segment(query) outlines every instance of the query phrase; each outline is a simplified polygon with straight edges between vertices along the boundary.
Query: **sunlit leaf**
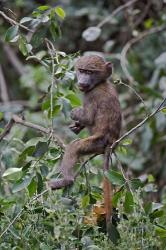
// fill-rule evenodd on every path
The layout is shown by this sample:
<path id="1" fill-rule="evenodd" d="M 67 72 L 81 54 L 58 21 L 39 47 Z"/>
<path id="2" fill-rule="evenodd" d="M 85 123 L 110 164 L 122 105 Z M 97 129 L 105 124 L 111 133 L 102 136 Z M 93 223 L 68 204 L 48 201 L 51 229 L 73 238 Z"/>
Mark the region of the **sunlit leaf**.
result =
<path id="1" fill-rule="evenodd" d="M 133 142 L 132 141 L 130 138 L 125 138 L 127 139 L 122 140 L 122 142 L 121 142 L 124 146 L 129 145 Z"/>
<path id="2" fill-rule="evenodd" d="M 39 6 L 37 9 L 41 11 L 45 11 L 49 9 L 50 7 L 47 5 L 41 5 L 43 6 Z"/>
<path id="3" fill-rule="evenodd" d="M 157 226 L 154 228 L 156 229 L 156 233 L 159 237 L 164 238 L 166 238 L 166 228 L 162 227 L 164 228 Z"/>
<path id="4" fill-rule="evenodd" d="M 66 15 L 64 10 L 60 7 L 56 7 L 55 10 L 56 14 L 62 19 L 64 19 Z"/>
<path id="5" fill-rule="evenodd" d="M 162 111 L 162 113 L 166 114 L 166 108 L 164 108 L 160 111 Z"/>
<path id="6" fill-rule="evenodd" d="M 14 177 L 18 175 L 18 173 L 21 173 L 22 172 L 22 168 L 10 168 L 8 169 L 3 173 L 2 177 L 8 177 L 8 176 L 12 178 L 12 179 L 16 179 Z"/>
<path id="7" fill-rule="evenodd" d="M 90 201 L 90 199 L 89 195 L 84 195 L 86 196 L 83 196 L 81 203 L 82 207 L 84 208 L 88 206 Z"/>
<path id="8" fill-rule="evenodd" d="M 0 120 L 4 119 L 3 118 L 3 114 L 4 113 L 0 112 Z"/>

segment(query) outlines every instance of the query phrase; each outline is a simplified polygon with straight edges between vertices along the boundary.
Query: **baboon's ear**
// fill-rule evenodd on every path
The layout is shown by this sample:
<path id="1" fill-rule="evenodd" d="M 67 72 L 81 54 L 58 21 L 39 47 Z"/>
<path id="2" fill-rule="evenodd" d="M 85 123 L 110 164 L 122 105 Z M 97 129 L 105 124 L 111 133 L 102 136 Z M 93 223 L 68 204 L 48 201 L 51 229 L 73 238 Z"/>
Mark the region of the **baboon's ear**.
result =
<path id="1" fill-rule="evenodd" d="M 112 68 L 113 66 L 111 62 L 106 62 L 106 70 L 109 76 L 110 75 L 112 74 Z"/>

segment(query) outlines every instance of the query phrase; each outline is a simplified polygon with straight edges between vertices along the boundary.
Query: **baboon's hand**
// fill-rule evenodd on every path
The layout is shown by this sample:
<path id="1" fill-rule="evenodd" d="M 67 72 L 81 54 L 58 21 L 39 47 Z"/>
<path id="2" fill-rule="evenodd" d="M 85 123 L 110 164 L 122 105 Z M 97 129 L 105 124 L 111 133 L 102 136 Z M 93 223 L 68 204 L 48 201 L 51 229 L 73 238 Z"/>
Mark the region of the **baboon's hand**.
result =
<path id="1" fill-rule="evenodd" d="M 82 112 L 83 114 L 83 109 L 81 108 L 74 108 L 71 112 L 71 114 L 70 115 L 72 120 L 79 121 L 81 116 L 83 115 Z"/>
<path id="2" fill-rule="evenodd" d="M 78 134 L 84 127 L 85 126 L 81 126 L 79 122 L 77 120 L 76 122 L 70 125 L 69 128 L 76 134 Z"/>

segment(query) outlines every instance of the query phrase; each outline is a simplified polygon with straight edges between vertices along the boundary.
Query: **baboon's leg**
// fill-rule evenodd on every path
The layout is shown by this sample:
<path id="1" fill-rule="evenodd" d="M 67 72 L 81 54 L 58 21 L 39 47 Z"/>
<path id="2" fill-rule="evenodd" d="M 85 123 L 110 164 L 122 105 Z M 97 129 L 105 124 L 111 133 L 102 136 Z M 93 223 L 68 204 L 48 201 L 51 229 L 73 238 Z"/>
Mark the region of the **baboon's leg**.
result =
<path id="1" fill-rule="evenodd" d="M 104 149 L 106 145 L 103 138 L 102 138 L 98 136 L 90 136 L 89 138 L 74 141 L 69 144 L 66 149 L 61 163 L 60 170 L 63 176 L 63 179 L 55 180 L 50 181 L 49 185 L 52 189 L 56 189 L 72 184 L 74 181 L 75 175 L 73 171 L 74 166 L 77 162 L 80 156 L 83 155 L 97 153 L 99 154 L 104 153 Z"/>

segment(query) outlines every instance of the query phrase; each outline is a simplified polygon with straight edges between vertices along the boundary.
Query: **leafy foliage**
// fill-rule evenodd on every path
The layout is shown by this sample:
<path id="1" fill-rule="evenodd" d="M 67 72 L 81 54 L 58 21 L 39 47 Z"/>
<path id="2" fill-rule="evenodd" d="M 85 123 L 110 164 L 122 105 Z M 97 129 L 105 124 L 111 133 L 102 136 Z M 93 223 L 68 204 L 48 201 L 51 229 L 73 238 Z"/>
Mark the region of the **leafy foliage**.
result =
<path id="1" fill-rule="evenodd" d="M 117 62 L 119 55 L 127 41 L 158 25 L 164 25 L 164 4 L 151 2 L 149 6 L 150 11 L 145 12 L 145 16 L 140 16 L 141 9 L 144 4 L 138 1 L 132 10 L 126 8 L 116 16 L 110 19 L 106 26 L 101 22 L 114 9 L 120 6 L 120 1 L 113 3 L 106 1 L 90 1 L 86 4 L 82 1 L 70 0 L 62 6 L 56 5 L 51 1 L 46 5 L 38 6 L 37 1 L 8 1 L 3 3 L 4 10 L 8 8 L 9 14 L 5 13 L 13 20 L 12 25 L 8 25 L 5 18 L 0 19 L 1 24 L 0 33 L 3 42 L 0 44 L 3 48 L 0 60 L 9 91 L 10 100 L 9 105 L 3 101 L 0 106 L 0 136 L 5 130 L 5 126 L 11 118 L 11 113 L 22 113 L 26 121 L 40 125 L 46 129 L 44 134 L 38 129 L 31 129 L 31 125 L 23 127 L 15 124 L 9 134 L 0 141 L 0 221 L 0 249 L 112 249 L 116 250 L 127 249 L 164 249 L 166 242 L 166 211 L 165 180 L 166 172 L 164 167 L 166 151 L 165 144 L 165 107 L 144 126 L 128 138 L 122 141 L 116 150 L 116 157 L 112 156 L 112 168 L 109 172 L 104 174 L 113 185 L 113 214 L 110 235 L 106 235 L 105 214 L 101 184 L 103 177 L 101 167 L 103 163 L 101 157 L 96 157 L 88 162 L 75 183 L 70 189 L 53 192 L 47 191 L 47 180 L 59 177 L 58 167 L 63 153 L 63 148 L 57 139 L 57 134 L 67 142 L 76 137 L 66 128 L 70 123 L 69 113 L 72 108 L 81 105 L 81 97 L 77 90 L 73 66 L 79 50 L 84 51 L 99 50 L 109 60 L 115 64 L 116 71 L 112 78 L 116 81 L 124 116 L 123 133 L 131 128 L 147 115 L 161 100 L 166 94 L 165 81 L 166 75 L 165 66 L 166 62 L 165 49 L 165 31 L 147 36 L 131 47 L 127 54 L 129 74 L 135 79 L 131 86 L 140 94 L 135 95 L 131 88 L 118 84 L 117 78 L 128 80 Z M 9 56 L 6 46 L 14 52 Z M 82 131 L 80 137 L 87 136 L 86 131 Z M 139 95 L 144 99 L 145 104 L 140 100 Z M 13 56 L 16 64 L 13 64 Z M 8 68 L 11 63 L 12 69 Z M 18 14 L 17 19 L 14 13 Z"/>

